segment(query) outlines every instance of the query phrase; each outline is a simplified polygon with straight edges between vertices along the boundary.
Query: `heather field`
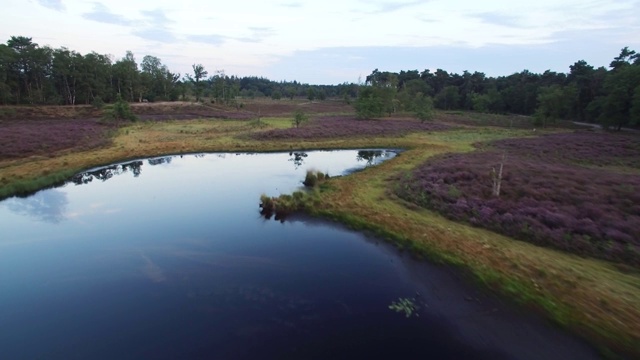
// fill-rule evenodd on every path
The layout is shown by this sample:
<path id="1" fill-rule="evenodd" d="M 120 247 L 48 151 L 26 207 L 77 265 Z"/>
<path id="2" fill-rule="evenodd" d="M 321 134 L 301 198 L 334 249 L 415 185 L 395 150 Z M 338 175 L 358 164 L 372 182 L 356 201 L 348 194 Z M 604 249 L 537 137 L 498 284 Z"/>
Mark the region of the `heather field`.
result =
<path id="1" fill-rule="evenodd" d="M 625 174 L 593 167 L 611 165 L 637 168 L 640 157 L 640 136 L 585 132 L 544 135 L 537 138 L 500 140 L 484 146 L 482 150 L 470 153 L 442 155 L 431 159 L 399 180 L 395 191 L 401 198 L 438 212 L 454 220 L 463 221 L 536 244 L 553 247 L 572 253 L 640 266 L 640 174 Z M 506 154 L 500 197 L 493 196 L 491 169 L 499 167 L 503 154 Z"/>
<path id="2" fill-rule="evenodd" d="M 334 114 L 349 114 L 353 113 L 353 109 L 352 105 L 348 104 L 341 100 L 309 101 L 305 99 L 303 100 L 299 99 L 291 100 L 284 99 L 280 100 L 262 99 L 243 99 L 242 106 L 243 111 L 247 111 L 262 116 L 277 116 L 290 115 L 296 111 L 301 110 L 308 114 Z"/>
<path id="3" fill-rule="evenodd" d="M 414 119 L 400 119 L 386 118 L 379 120 L 359 120 L 352 117 L 344 116 L 325 116 L 316 118 L 298 128 L 274 129 L 248 134 L 248 137 L 255 140 L 279 140 L 302 139 L 308 140 L 315 139 L 325 139 L 355 137 L 380 137 L 401 136 L 412 132 L 423 131 L 437 131 L 449 129 L 452 127 L 440 123 L 424 122 L 424 123 Z"/>
<path id="4" fill-rule="evenodd" d="M 486 126 L 507 128 L 528 129 L 536 128 L 535 127 L 533 118 L 529 116 L 517 115 L 487 114 L 489 113 L 472 113 L 460 111 L 445 111 L 440 114 L 439 120 L 446 122 L 469 126 Z"/>
<path id="5" fill-rule="evenodd" d="M 511 156 L 516 156 L 541 161 L 549 161 L 561 163 L 572 163 L 585 166 L 606 167 L 628 167 L 640 170 L 640 137 L 636 134 L 616 134 L 588 131 L 578 131 L 570 133 L 553 134 L 525 140 L 517 139 L 507 139 L 494 142 L 489 146 L 505 151 Z"/>
<path id="6" fill-rule="evenodd" d="M 91 120 L 67 119 L 54 120 L 5 121 L 0 122 L 0 160 L 26 157 L 36 155 L 49 156 L 58 151 L 67 149 L 86 150 L 101 147 L 110 143 L 110 132 L 115 129 L 115 125 L 104 124 L 95 119 Z"/>

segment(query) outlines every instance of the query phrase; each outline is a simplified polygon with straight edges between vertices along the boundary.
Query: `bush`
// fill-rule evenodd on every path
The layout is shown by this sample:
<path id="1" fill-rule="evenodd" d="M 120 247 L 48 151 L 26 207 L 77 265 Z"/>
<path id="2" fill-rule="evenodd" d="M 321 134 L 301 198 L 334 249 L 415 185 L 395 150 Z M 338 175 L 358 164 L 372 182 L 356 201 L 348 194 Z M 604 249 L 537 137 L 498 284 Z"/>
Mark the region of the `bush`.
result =
<path id="1" fill-rule="evenodd" d="M 303 182 L 304 185 L 308 187 L 314 187 L 316 186 L 318 182 L 318 178 L 316 174 L 315 173 L 311 171 L 307 171 L 305 179 Z"/>
<path id="2" fill-rule="evenodd" d="M 116 102 L 113 104 L 112 108 L 105 113 L 105 118 L 112 120 L 118 121 L 123 120 L 136 121 L 137 117 L 132 111 L 129 103 L 122 99 L 120 95 L 118 94 Z"/>
<path id="3" fill-rule="evenodd" d="M 325 181 L 329 179 L 329 175 L 318 171 L 308 170 L 306 174 L 305 179 L 303 183 L 306 187 L 310 187 L 313 188 L 321 184 Z"/>
<path id="4" fill-rule="evenodd" d="M 92 102 L 91 104 L 93 108 L 97 109 L 101 109 L 103 108 L 105 104 L 101 97 L 100 96 L 96 96 Z"/>

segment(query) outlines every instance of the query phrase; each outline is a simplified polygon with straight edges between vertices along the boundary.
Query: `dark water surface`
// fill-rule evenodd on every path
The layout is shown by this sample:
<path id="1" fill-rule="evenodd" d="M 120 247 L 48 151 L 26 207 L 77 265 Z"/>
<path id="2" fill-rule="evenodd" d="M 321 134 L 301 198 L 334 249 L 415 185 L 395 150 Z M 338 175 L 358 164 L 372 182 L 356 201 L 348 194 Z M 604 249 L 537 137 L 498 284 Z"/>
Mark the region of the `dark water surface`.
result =
<path id="1" fill-rule="evenodd" d="M 260 194 L 276 195 L 294 191 L 300 184 L 308 167 L 337 176 L 394 157 L 395 152 L 321 151 L 304 153 L 188 155 L 135 161 L 81 173 L 64 187 L 42 191 L 26 199 L 13 198 L 0 202 L 0 359 L 246 359 L 317 358 L 548 359 L 588 359 L 596 356 L 590 347 L 543 321 L 478 290 L 445 268 L 415 261 L 374 238 L 327 223 L 300 217 L 283 223 L 260 217 L 258 205 Z M 409 317 L 388 308 L 400 299 L 410 299 L 418 308 Z"/>

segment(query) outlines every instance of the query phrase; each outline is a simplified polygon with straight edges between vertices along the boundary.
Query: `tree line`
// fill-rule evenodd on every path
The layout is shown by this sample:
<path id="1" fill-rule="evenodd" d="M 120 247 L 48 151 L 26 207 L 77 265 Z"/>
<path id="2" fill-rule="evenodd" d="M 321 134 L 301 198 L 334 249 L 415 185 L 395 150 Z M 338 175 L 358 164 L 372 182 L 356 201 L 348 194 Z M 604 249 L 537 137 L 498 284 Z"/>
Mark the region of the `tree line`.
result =
<path id="1" fill-rule="evenodd" d="M 356 99 L 354 106 L 360 118 L 377 117 L 402 111 L 412 111 L 423 120 L 431 118 L 431 107 L 446 110 L 470 110 L 482 112 L 533 115 L 542 126 L 562 118 L 618 127 L 640 125 L 640 54 L 626 47 L 611 61 L 609 68 L 592 66 L 583 60 L 575 62 L 568 73 L 559 73 L 548 70 L 538 75 L 526 70 L 506 76 L 490 77 L 481 72 L 450 73 L 442 69 L 418 71 L 412 70 L 393 72 L 374 70 L 363 83 L 345 83 L 337 85 L 312 85 L 291 81 L 276 81 L 254 76 L 245 77 L 229 76 L 222 69 L 210 74 L 202 64 L 193 64 L 191 73 L 182 75 L 171 71 L 159 58 L 147 54 L 139 64 L 133 53 L 128 50 L 123 58 L 114 61 L 113 56 L 92 52 L 84 55 L 63 47 L 55 49 L 48 46 L 40 46 L 27 37 L 14 35 L 4 44 L 0 44 L 0 104 L 40 104 L 63 105 L 90 104 L 115 101 L 119 98 L 130 102 L 186 100 L 209 101 L 231 105 L 239 98 L 268 97 L 275 99 L 302 97 L 312 100 L 323 100 L 327 98 L 340 98 L 347 102 Z"/>
<path id="2" fill-rule="evenodd" d="M 611 62 L 608 69 L 603 67 L 595 68 L 583 60 L 578 61 L 569 67 L 570 72 L 566 74 L 548 70 L 540 75 L 527 70 L 507 76 L 489 77 L 480 72 L 456 74 L 438 68 L 435 72 L 413 70 L 396 72 L 382 72 L 377 69 L 366 77 L 367 89 L 361 90 L 356 105 L 356 110 L 361 117 L 374 117 L 403 110 L 418 111 L 424 107 L 425 97 L 431 98 L 435 108 L 446 110 L 472 110 L 482 112 L 533 115 L 538 123 L 543 126 L 559 119 L 566 119 L 601 124 L 608 127 L 616 127 L 640 125 L 640 55 L 626 46 Z"/>
<path id="3" fill-rule="evenodd" d="M 0 44 L 0 104 L 65 105 L 108 103 L 115 102 L 119 97 L 130 102 L 157 101 L 174 101 L 184 99 L 211 100 L 215 102 L 232 103 L 239 96 L 251 98 L 268 96 L 276 99 L 305 96 L 313 100 L 337 96 L 341 86 L 329 86 L 302 84 L 296 81 L 288 82 L 276 82 L 260 77 L 245 77 L 229 76 L 221 69 L 210 76 L 202 64 L 193 64 L 193 73 L 183 75 L 171 71 L 157 56 L 145 55 L 139 64 L 133 53 L 128 50 L 123 58 L 115 60 L 109 55 L 92 52 L 84 55 L 64 47 L 54 49 L 48 46 L 40 46 L 28 37 L 12 35 L 6 44 Z"/>

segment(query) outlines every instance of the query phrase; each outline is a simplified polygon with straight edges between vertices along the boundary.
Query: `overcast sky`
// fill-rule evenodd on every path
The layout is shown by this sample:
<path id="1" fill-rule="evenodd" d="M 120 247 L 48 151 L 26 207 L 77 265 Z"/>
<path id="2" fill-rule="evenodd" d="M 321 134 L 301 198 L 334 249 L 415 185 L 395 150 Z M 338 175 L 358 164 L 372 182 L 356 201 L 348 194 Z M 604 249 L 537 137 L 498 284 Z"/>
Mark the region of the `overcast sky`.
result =
<path id="1" fill-rule="evenodd" d="M 539 0 L 531 1 L 497 0 L 472 1 L 460 0 L 316 0 L 312 1 L 282 0 L 182 1 L 144 0 L 74 1 L 70 0 L 3 0 L 0 22 L 0 41 L 6 42 L 10 36 L 28 36 L 41 46 L 64 47 L 84 53 L 92 51 L 113 55 L 114 60 L 122 58 L 127 50 L 133 51 L 139 63 L 145 55 L 158 56 L 173 72 L 191 72 L 191 64 L 202 63 L 211 76 L 219 69 L 230 75 L 255 75 L 277 80 L 294 80 L 317 84 L 356 82 L 378 67 L 381 71 L 420 70 L 441 68 L 450 72 L 479 71 L 491 76 L 506 75 L 526 69 L 534 72 L 553 71 L 568 72 L 570 65 L 582 59 L 595 66 L 607 66 L 625 45 L 640 52 L 640 0 Z"/>

